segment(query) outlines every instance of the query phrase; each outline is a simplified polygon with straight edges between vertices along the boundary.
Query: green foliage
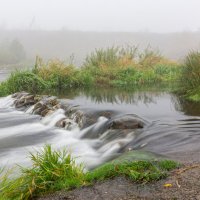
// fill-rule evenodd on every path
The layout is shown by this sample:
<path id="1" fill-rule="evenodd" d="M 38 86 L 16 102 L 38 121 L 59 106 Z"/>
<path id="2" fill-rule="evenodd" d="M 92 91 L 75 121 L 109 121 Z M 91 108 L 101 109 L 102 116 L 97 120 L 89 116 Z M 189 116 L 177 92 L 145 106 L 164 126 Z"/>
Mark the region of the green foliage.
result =
<path id="1" fill-rule="evenodd" d="M 32 71 L 17 71 L 11 74 L 8 80 L 0 85 L 0 96 L 3 96 L 15 92 L 24 90 L 30 92 L 39 92 L 53 90 L 63 90 L 71 88 L 79 88 L 104 86 L 105 87 L 127 87 L 134 88 L 140 86 L 164 82 L 176 81 L 180 73 L 180 67 L 176 64 L 164 58 L 157 53 L 155 53 L 151 50 L 146 50 L 142 53 L 138 54 L 136 47 L 118 48 L 120 47 L 114 47 L 110 48 L 97 50 L 89 56 L 87 57 L 83 67 L 79 68 L 74 67 L 72 64 L 67 64 L 59 60 L 51 60 L 45 64 L 40 57 L 36 57 L 35 65 Z"/>
<path id="2" fill-rule="evenodd" d="M 161 160 L 161 162 L 160 160 L 158 164 L 160 169 L 162 170 L 169 171 L 174 169 L 178 167 L 179 165 L 177 162 L 169 160 Z"/>
<path id="3" fill-rule="evenodd" d="M 47 193 L 57 191 L 63 189 L 68 190 L 89 184 L 93 184 L 97 181 L 104 180 L 118 176 L 125 176 L 129 178 L 134 181 L 139 182 L 146 183 L 146 182 L 158 180 L 167 176 L 169 171 L 179 166 L 176 162 L 168 160 L 162 160 L 158 161 L 154 160 L 148 160 L 124 162 L 111 162 L 103 165 L 97 168 L 92 171 L 85 173 L 83 171 L 83 167 L 80 165 L 76 165 L 74 160 L 69 153 L 65 149 L 62 151 L 53 151 L 51 145 L 46 145 L 43 150 L 40 151 L 35 154 L 29 154 L 33 164 L 31 168 L 24 168 L 20 167 L 21 171 L 21 175 L 18 177 L 9 177 L 14 172 L 10 171 L 4 172 L 0 177 L 0 193 L 1 197 L 0 200 L 26 199 L 30 199 Z"/>
<path id="4" fill-rule="evenodd" d="M 90 85 L 92 80 L 90 75 L 88 73 L 84 73 L 80 70 L 76 69 L 72 64 L 68 65 L 63 62 L 59 60 L 51 60 L 47 63 L 43 63 L 42 60 L 37 58 L 36 61 L 35 67 L 33 71 L 34 73 L 45 81 L 47 82 L 51 89 L 52 88 L 61 89 L 65 89 L 73 87 L 82 87 Z"/>
<path id="5" fill-rule="evenodd" d="M 118 87 L 126 87 L 124 86 L 134 87 L 139 85 L 156 83 L 164 81 L 169 81 L 176 80 L 177 76 L 178 68 L 179 68 L 177 64 L 163 57 L 159 53 L 154 51 L 149 48 L 145 49 L 141 54 L 136 47 L 130 47 L 124 48 L 116 47 L 118 48 L 112 47 L 113 48 L 101 49 L 97 50 L 86 58 L 83 68 L 91 74 L 94 78 L 96 85 L 104 85 Z"/>
<path id="6" fill-rule="evenodd" d="M 6 82 L 4 82 L 0 84 L 0 97 L 5 96 L 9 94 L 8 88 Z"/>
<path id="7" fill-rule="evenodd" d="M 2 92 L 0 92 L 0 95 L 8 94 L 21 91 L 27 91 L 32 93 L 36 93 L 42 91 L 47 85 L 43 80 L 33 73 L 29 71 L 14 71 L 10 76 L 4 83 L 1 83 L 0 87 L 2 90 Z"/>
<path id="8" fill-rule="evenodd" d="M 200 52 L 192 52 L 190 53 L 189 53 L 185 60 L 184 65 L 182 72 L 181 80 L 183 85 L 188 89 L 193 89 L 200 85 Z"/>
<path id="9" fill-rule="evenodd" d="M 97 49 L 88 56 L 86 58 L 84 65 L 84 67 L 89 68 L 105 68 L 109 67 L 114 68 L 122 66 L 134 65 L 134 61 L 137 51 L 137 47 L 135 47 L 127 46 L 126 48 L 120 47 L 113 47 L 105 49 Z"/>
<path id="10" fill-rule="evenodd" d="M 181 92 L 185 94 L 188 99 L 195 101 L 200 101 L 200 52 L 196 51 L 193 51 L 189 53 L 185 59 L 182 69 L 180 77 L 180 86 Z"/>
<path id="11" fill-rule="evenodd" d="M 38 195 L 48 192 L 56 191 L 64 188 L 68 190 L 79 186 L 84 185 L 84 180 L 83 167 L 75 165 L 75 161 L 73 160 L 71 156 L 66 150 L 60 151 L 53 151 L 50 145 L 46 145 L 42 151 L 36 153 L 36 155 L 30 154 L 31 159 L 33 164 L 32 168 L 21 168 L 21 176 L 17 178 L 12 179 L 8 179 L 8 178 L 4 176 L 3 180 L 0 184 L 0 191 L 2 197 L 6 199 L 29 199 Z"/>
<path id="12" fill-rule="evenodd" d="M 89 182 L 93 182 L 99 180 L 104 180 L 110 178 L 111 178 L 118 176 L 125 176 L 129 178 L 134 181 L 141 182 L 146 182 L 158 180 L 167 176 L 167 171 L 171 170 L 177 167 L 178 165 L 176 162 L 168 160 L 165 160 L 161 161 L 135 161 L 124 163 L 108 163 L 86 174 L 86 180 Z"/>

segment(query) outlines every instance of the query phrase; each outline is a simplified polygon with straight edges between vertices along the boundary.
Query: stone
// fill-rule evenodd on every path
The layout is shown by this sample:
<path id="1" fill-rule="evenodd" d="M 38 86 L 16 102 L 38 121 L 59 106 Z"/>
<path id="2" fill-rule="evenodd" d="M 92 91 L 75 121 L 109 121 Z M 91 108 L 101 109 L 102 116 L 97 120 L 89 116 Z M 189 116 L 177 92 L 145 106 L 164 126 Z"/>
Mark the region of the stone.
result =
<path id="1" fill-rule="evenodd" d="M 144 124 L 145 123 L 140 120 L 131 116 L 124 116 L 116 119 L 114 119 L 109 122 L 109 127 L 112 129 L 134 129 L 143 128 Z"/>

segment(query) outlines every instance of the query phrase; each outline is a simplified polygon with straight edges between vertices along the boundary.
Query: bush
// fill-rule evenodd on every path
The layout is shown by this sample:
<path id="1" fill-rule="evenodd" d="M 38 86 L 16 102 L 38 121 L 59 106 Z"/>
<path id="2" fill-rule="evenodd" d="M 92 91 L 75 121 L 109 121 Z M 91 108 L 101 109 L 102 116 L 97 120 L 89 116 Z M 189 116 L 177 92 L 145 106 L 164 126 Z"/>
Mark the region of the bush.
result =
<path id="1" fill-rule="evenodd" d="M 185 60 L 182 72 L 181 81 L 181 82 L 186 89 L 191 90 L 192 90 L 200 86 L 200 52 L 192 52 L 188 54 Z"/>
<path id="2" fill-rule="evenodd" d="M 27 91 L 35 94 L 35 93 L 39 92 L 43 90 L 47 87 L 47 84 L 39 77 L 33 73 L 29 71 L 16 71 L 11 74 L 11 75 L 8 79 L 8 80 L 1 84 L 1 86 L 3 89 L 4 93 L 8 93 L 8 94 L 17 92 L 22 91 Z"/>

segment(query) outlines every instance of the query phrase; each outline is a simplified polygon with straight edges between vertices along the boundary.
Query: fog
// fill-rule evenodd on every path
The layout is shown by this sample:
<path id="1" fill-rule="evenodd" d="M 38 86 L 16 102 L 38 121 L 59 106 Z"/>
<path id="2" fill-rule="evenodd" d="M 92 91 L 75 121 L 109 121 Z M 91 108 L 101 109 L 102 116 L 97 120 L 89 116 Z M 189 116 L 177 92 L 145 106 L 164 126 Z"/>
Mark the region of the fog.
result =
<path id="1" fill-rule="evenodd" d="M 75 64 L 80 65 L 88 54 L 96 48 L 104 48 L 115 45 L 133 45 L 143 49 L 149 45 L 154 49 L 159 50 L 166 57 L 176 60 L 181 61 L 186 54 L 191 50 L 195 50 L 200 48 L 200 14 L 199 10 L 200 4 L 200 0 L 108 0 L 29 0 L 0 0 L 0 65 L 5 64 L 11 64 L 23 61 L 27 61 L 33 64 L 36 54 L 46 59 L 57 58 L 65 60 L 69 60 L 70 55 L 74 54 L 74 60 Z"/>
<path id="2" fill-rule="evenodd" d="M 189 30 L 194 31 L 198 30 L 200 27 L 200 14 L 199 10 L 200 4 L 200 0 L 121 0 L 27 0 L 0 0 L 0 21 L 1 27 L 11 29 L 15 28 L 26 29 L 46 29 L 55 30 L 64 29 L 88 31 L 142 31 L 147 30 L 153 32 L 173 32 Z"/>

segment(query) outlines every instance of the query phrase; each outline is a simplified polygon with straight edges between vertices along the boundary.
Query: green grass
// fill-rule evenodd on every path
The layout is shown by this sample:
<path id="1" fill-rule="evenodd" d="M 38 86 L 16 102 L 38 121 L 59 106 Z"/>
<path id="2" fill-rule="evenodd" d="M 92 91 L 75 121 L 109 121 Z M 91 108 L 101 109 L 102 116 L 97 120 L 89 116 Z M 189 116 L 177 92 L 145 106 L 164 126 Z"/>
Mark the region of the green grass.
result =
<path id="1" fill-rule="evenodd" d="M 2 96 L 6 94 L 9 94 L 21 91 L 27 91 L 35 94 L 41 91 L 47 87 L 47 83 L 42 79 L 35 74 L 29 71 L 14 71 L 6 81 L 0 84 L 0 95 Z"/>
<path id="2" fill-rule="evenodd" d="M 72 88 L 82 88 L 103 87 L 122 87 L 136 88 L 147 85 L 159 84 L 165 82 L 173 82 L 177 80 L 180 73 L 180 66 L 177 64 L 165 58 L 158 53 L 148 49 L 141 53 L 136 47 L 111 47 L 113 48 L 102 49 L 98 49 L 86 58 L 82 67 L 78 68 L 71 64 L 67 64 L 59 60 L 51 60 L 46 63 L 43 62 L 41 58 L 37 57 L 35 65 L 32 70 L 20 71 L 16 71 L 12 73 L 8 80 L 0 84 L 0 96 L 4 96 L 19 91 L 25 91 L 33 93 L 40 93 L 45 91 L 49 93 L 53 90 L 64 90 Z"/>
<path id="3" fill-rule="evenodd" d="M 117 163 L 108 163 L 86 174 L 86 179 L 88 182 L 92 182 L 102 180 L 104 180 L 118 176 L 123 176 L 127 177 L 136 182 L 144 183 L 147 182 L 159 180 L 166 177 L 167 175 L 167 171 L 171 170 L 177 167 L 178 166 L 176 162 L 168 160 L 163 160 L 159 161 L 135 161 L 116 164 Z"/>
<path id="4" fill-rule="evenodd" d="M 30 153 L 30 157 L 32 162 L 32 168 L 26 168 L 20 167 L 20 175 L 17 177 L 12 177 L 12 171 L 1 171 L 2 175 L 0 177 L 0 200 L 10 200 L 29 199 L 49 193 L 61 190 L 61 189 L 70 190 L 81 186 L 93 184 L 97 181 L 101 181 L 118 176 L 124 176 L 129 178 L 133 181 L 140 183 L 145 183 L 158 180 L 164 178 L 168 175 L 168 171 L 178 167 L 178 164 L 176 162 L 168 160 L 152 161 L 135 161 L 118 163 L 112 162 L 103 165 L 97 168 L 92 171 L 84 173 L 82 165 L 76 165 L 74 160 L 69 153 L 65 149 L 62 151 L 56 151 L 51 149 L 53 148 L 49 145 L 46 145 L 43 150 L 40 151 L 35 154 Z"/>
<path id="5" fill-rule="evenodd" d="M 163 82 L 175 81 L 180 71 L 178 64 L 171 61 L 165 58 L 158 53 L 148 48 L 141 52 L 140 53 L 136 47 L 129 47 L 125 48 L 119 47 L 111 47 L 113 48 L 101 49 L 97 49 L 87 57 L 85 62 L 83 66 L 83 70 L 91 75 L 94 79 L 95 84 L 98 85 L 114 87 L 126 87 L 128 86 L 133 88 L 139 85 L 143 85 L 152 84 Z"/>
<path id="6" fill-rule="evenodd" d="M 2 178 L 2 182 L 0 184 L 0 193 L 2 198 L 9 199 L 29 199 L 36 196 L 49 192 L 60 190 L 64 188 L 68 190 L 84 185 L 84 175 L 82 166 L 76 166 L 74 160 L 66 150 L 60 151 L 53 151 L 50 145 L 46 145 L 42 151 L 38 152 L 34 155 L 30 153 L 30 157 L 33 165 L 32 168 L 24 168 L 20 167 L 21 171 L 21 175 L 18 178 L 10 179 L 5 176 Z"/>
<path id="7" fill-rule="evenodd" d="M 194 101 L 200 101 L 200 52 L 196 51 L 192 51 L 187 55 L 183 64 L 183 65 L 180 78 L 180 92 L 184 94 L 186 97 L 187 98 Z"/>

